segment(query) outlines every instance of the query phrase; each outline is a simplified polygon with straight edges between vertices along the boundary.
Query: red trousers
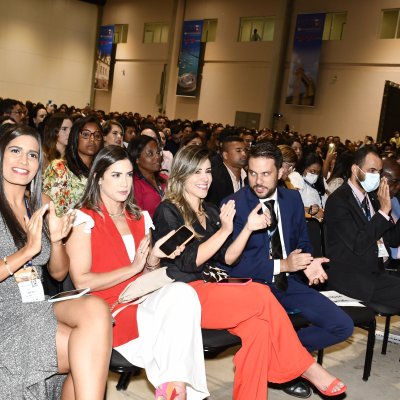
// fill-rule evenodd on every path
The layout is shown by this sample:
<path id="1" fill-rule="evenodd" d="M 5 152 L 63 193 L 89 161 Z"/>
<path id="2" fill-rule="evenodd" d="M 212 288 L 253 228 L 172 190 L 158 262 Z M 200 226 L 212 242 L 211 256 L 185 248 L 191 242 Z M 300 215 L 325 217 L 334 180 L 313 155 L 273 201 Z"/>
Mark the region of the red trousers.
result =
<path id="1" fill-rule="evenodd" d="M 234 357 L 235 372 L 233 400 L 267 400 L 267 381 L 279 383 L 289 381 L 299 376 L 313 364 L 314 360 L 301 344 L 285 311 L 266 285 L 255 283 L 244 285 L 219 285 L 215 283 L 205 283 L 200 280 L 189 283 L 197 292 L 202 308 L 202 328 L 213 329 L 225 329 L 241 338 L 243 344 Z"/>

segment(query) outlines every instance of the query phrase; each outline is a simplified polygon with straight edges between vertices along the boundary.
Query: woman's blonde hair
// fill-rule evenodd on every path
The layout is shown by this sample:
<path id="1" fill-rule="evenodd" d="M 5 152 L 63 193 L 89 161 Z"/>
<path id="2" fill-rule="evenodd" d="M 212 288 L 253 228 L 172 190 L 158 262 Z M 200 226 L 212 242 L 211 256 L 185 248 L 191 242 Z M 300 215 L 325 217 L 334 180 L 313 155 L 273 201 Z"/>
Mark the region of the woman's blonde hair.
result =
<path id="1" fill-rule="evenodd" d="M 283 158 L 283 162 L 296 164 L 298 160 L 298 158 L 294 150 L 288 145 L 280 145 L 276 146 L 278 147 L 282 154 Z"/>
<path id="2" fill-rule="evenodd" d="M 196 212 L 190 205 L 185 197 L 185 192 L 184 185 L 188 178 L 197 171 L 200 165 L 205 161 L 209 159 L 209 152 L 207 148 L 194 145 L 190 145 L 179 150 L 176 154 L 173 160 L 169 177 L 167 181 L 167 187 L 165 197 L 168 200 L 178 208 L 183 217 L 185 225 L 186 225 L 194 231 L 193 226 L 194 221 L 197 219 Z M 199 211 L 201 211 L 201 204 Z"/>

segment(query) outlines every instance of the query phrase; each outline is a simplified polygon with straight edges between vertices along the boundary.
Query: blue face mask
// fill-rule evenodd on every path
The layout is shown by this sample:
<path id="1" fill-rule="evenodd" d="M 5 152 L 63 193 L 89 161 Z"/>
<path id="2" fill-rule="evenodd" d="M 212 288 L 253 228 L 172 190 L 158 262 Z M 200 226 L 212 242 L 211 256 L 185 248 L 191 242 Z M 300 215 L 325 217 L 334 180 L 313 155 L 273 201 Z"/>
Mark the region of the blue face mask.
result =
<path id="1" fill-rule="evenodd" d="M 360 181 L 357 177 L 357 179 L 364 190 L 368 193 L 374 191 L 379 187 L 380 181 L 380 174 L 376 173 L 365 172 L 358 167 L 363 173 L 364 173 L 365 177 L 363 181 Z"/>

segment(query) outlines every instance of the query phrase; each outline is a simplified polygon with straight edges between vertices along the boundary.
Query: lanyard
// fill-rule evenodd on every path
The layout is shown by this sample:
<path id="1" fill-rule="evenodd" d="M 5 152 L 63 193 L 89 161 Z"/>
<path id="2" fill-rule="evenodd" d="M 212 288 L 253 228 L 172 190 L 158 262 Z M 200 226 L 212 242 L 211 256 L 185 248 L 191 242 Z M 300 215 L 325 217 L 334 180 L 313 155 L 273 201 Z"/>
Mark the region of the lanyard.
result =
<path id="1" fill-rule="evenodd" d="M 31 217 L 31 212 L 28 200 L 25 196 L 24 200 L 27 214 L 27 215 L 30 220 Z M 32 264 L 32 260 L 29 260 L 24 266 L 24 268 L 28 266 L 29 267 L 30 267 L 34 264 Z"/>
<path id="2" fill-rule="evenodd" d="M 142 179 L 154 189 L 158 193 L 161 198 L 162 199 L 164 195 L 164 192 L 161 185 L 158 181 L 156 177 L 155 179 L 156 183 L 156 187 L 141 174 L 141 179 Z"/>
<path id="3" fill-rule="evenodd" d="M 362 203 L 359 199 L 355 192 L 351 189 L 354 196 L 359 206 L 367 219 L 370 220 L 371 216 L 371 215 L 368 216 L 366 211 L 362 204 Z M 369 203 L 369 198 L 366 192 L 365 197 L 367 206 L 370 210 Z"/>

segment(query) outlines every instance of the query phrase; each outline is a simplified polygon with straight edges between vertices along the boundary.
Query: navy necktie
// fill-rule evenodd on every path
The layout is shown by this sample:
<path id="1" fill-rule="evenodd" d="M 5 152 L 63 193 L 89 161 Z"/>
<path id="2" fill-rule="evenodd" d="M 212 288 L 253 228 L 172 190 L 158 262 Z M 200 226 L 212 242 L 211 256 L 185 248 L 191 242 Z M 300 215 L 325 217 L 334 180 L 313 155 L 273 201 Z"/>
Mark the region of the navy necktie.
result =
<path id="1" fill-rule="evenodd" d="M 283 254 L 277 217 L 274 210 L 274 206 L 275 200 L 268 200 L 264 202 L 270 213 L 271 217 L 271 223 L 268 229 L 271 235 L 270 238 L 270 254 L 272 259 L 283 259 Z M 282 272 L 275 276 L 275 285 L 277 289 L 283 292 L 287 290 L 288 285 L 286 273 Z"/>
<path id="2" fill-rule="evenodd" d="M 369 206 L 368 197 L 367 199 L 367 194 L 366 194 L 361 204 L 363 211 L 368 220 L 368 222 L 371 218 L 371 214 Z"/>

